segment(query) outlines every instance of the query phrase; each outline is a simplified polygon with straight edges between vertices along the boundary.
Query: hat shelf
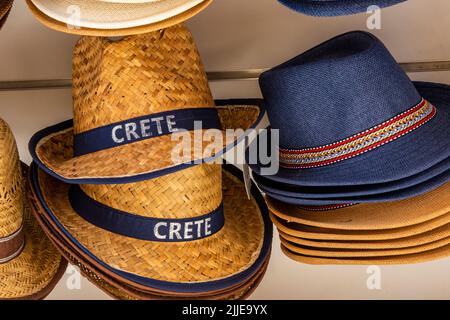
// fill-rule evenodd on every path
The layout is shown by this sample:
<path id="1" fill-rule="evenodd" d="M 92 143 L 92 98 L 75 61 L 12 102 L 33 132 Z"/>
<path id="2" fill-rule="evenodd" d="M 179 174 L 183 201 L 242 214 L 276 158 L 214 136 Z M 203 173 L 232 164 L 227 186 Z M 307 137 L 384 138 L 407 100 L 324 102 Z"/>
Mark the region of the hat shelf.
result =
<path id="1" fill-rule="evenodd" d="M 0 91 L 14 91 L 21 90 L 66 88 L 70 88 L 72 85 L 72 79 L 47 79 L 45 80 L 32 80 L 10 81 L 0 81 Z M 257 80 L 260 74 L 268 69 L 242 69 L 244 70 L 224 71 L 211 71 L 207 73 L 209 81 L 228 81 L 251 80 Z M 450 71 L 450 60 L 446 61 L 442 61 L 413 62 L 399 63 L 407 73 L 425 72 L 435 72 Z"/>

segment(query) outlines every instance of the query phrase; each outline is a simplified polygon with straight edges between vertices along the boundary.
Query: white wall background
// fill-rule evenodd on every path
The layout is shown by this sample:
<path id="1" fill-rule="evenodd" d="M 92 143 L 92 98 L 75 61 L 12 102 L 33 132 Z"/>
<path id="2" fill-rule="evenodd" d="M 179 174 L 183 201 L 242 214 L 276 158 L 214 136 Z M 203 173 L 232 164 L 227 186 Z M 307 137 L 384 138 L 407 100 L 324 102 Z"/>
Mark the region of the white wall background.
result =
<path id="1" fill-rule="evenodd" d="M 196 39 L 208 71 L 249 69 L 271 67 L 337 34 L 356 29 L 366 30 L 366 14 L 345 17 L 322 19 L 304 16 L 290 11 L 273 0 L 216 0 L 209 8 L 187 23 Z M 367 268 L 363 266 L 310 266 L 296 263 L 283 256 L 279 249 L 279 241 L 275 234 L 272 260 L 265 279 L 254 295 L 255 299 L 450 299 L 450 259 L 416 265 L 382 267 L 382 290 L 367 290 Z M 77 37 L 56 32 L 39 24 L 27 10 L 24 0 L 16 0 L 12 14 L 0 34 L 0 81 L 65 78 L 71 78 L 71 51 Z M 402 4 L 382 11 L 382 29 L 374 31 L 386 44 L 400 62 L 450 60 L 450 0 L 410 0 Z M 52 90 L 0 92 L 0 116 L 9 122 L 15 133 L 22 159 L 28 163 L 30 159 L 26 146 L 31 135 L 39 129 L 71 117 L 71 92 L 67 89 L 52 89 Z M 256 97 L 260 95 L 256 81 L 211 82 L 216 98 Z M 48 299 L 103 299 L 107 297 L 83 279 L 82 290 L 67 290 L 67 274 Z M 413 79 L 450 83 L 450 72 L 411 74 Z"/>

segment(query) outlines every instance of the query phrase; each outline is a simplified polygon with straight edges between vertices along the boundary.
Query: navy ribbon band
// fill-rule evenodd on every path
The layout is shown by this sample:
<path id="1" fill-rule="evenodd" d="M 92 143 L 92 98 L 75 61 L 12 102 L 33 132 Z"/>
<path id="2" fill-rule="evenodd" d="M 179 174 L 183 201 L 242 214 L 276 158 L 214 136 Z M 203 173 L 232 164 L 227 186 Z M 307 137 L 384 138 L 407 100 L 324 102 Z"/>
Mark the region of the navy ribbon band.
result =
<path id="1" fill-rule="evenodd" d="M 196 121 L 200 121 L 203 129 L 216 129 L 220 128 L 220 122 L 216 108 L 190 108 L 168 111 L 139 117 L 96 128 L 79 134 L 74 135 L 73 140 L 75 157 L 140 141 L 170 134 L 179 130 L 185 130 L 189 131 L 194 130 Z"/>
<path id="2" fill-rule="evenodd" d="M 225 222 L 223 208 L 223 204 L 213 211 L 205 215 L 197 217 L 181 219 L 164 219 L 144 217 L 115 209 L 107 206 L 87 196 L 78 185 L 72 185 L 69 190 L 69 200 L 73 209 L 85 220 L 98 227 L 120 235 L 138 239 L 159 242 L 184 242 L 193 241 L 209 237 L 220 231 L 223 227 Z"/>

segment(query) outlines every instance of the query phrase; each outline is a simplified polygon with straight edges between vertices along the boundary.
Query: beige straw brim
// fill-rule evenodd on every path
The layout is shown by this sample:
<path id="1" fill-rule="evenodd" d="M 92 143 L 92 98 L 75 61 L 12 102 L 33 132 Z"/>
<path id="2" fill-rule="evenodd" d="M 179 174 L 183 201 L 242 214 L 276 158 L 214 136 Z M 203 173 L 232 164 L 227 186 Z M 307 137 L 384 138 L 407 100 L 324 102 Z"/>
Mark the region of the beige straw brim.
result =
<path id="1" fill-rule="evenodd" d="M 427 262 L 448 257 L 450 254 L 450 245 L 445 246 L 440 248 L 424 252 L 412 254 L 387 257 L 359 258 L 326 258 L 302 255 L 294 253 L 282 245 L 280 246 L 284 254 L 289 258 L 295 261 L 307 264 L 320 265 L 391 265 L 410 264 Z"/>
<path id="2" fill-rule="evenodd" d="M 111 233 L 88 223 L 75 212 L 70 205 L 68 198 L 68 186 L 39 169 L 39 185 L 45 203 L 58 221 L 80 244 L 100 260 L 115 269 L 151 279 L 179 283 L 202 283 L 226 278 L 242 272 L 252 266 L 260 255 L 264 239 L 264 222 L 258 205 L 254 199 L 248 200 L 245 189 L 241 181 L 224 170 L 223 177 L 223 197 L 225 217 L 225 226 L 216 234 L 206 239 L 184 243 L 159 243 L 134 239 Z"/>
<path id="3" fill-rule="evenodd" d="M 384 241 L 409 237 L 416 236 L 443 226 L 450 223 L 450 213 L 449 213 L 426 222 L 411 226 L 394 229 L 378 230 L 365 230 L 361 231 L 353 230 L 346 230 L 330 229 L 308 226 L 296 223 L 289 223 L 271 214 L 270 216 L 272 221 L 280 231 L 294 237 L 307 239 L 311 240 L 330 241 Z"/>
<path id="4" fill-rule="evenodd" d="M 375 250 L 398 249 L 420 246 L 450 237 L 450 223 L 433 230 L 414 236 L 396 239 L 377 241 L 326 241 L 305 239 L 292 236 L 279 230 L 280 237 L 294 244 L 310 248 L 338 250 Z"/>
<path id="5" fill-rule="evenodd" d="M 421 253 L 441 248 L 450 244 L 450 237 L 444 238 L 427 244 L 409 247 L 405 248 L 385 249 L 330 249 L 307 247 L 296 244 L 288 241 L 281 236 L 281 241 L 284 246 L 292 252 L 300 255 L 320 257 L 331 258 L 368 258 L 397 256 Z"/>
<path id="6" fill-rule="evenodd" d="M 103 29 L 81 28 L 70 27 L 64 23 L 51 18 L 39 10 L 30 0 L 26 0 L 27 3 L 32 13 L 41 23 L 50 28 L 61 32 L 78 35 L 111 37 L 118 36 L 123 36 L 143 34 L 162 29 L 167 28 L 187 20 L 204 10 L 213 0 L 206 0 L 191 9 L 180 14 L 159 22 L 141 26 L 121 29 Z"/>
<path id="7" fill-rule="evenodd" d="M 62 258 L 58 251 L 47 237 L 30 211 L 28 204 L 26 203 L 23 222 L 23 229 L 25 237 L 25 245 L 21 253 L 15 258 L 9 262 L 0 265 L 0 300 L 7 299 L 24 299 L 37 300 L 45 298 L 50 292 L 61 278 L 66 268 L 67 264 L 66 260 Z"/>
<path id="8" fill-rule="evenodd" d="M 61 132 L 57 132 L 43 138 L 36 144 L 36 154 L 40 161 L 50 170 L 65 179 L 86 179 L 127 177 L 156 172 L 178 166 L 186 162 L 201 160 L 211 142 L 200 141 L 193 143 L 202 138 L 204 134 L 195 134 L 195 130 L 190 132 L 192 144 L 201 147 L 201 151 L 190 147 L 191 154 L 189 160 L 179 159 L 173 159 L 172 152 L 181 144 L 179 140 L 172 140 L 171 135 L 162 136 L 149 139 L 76 157 L 73 157 L 73 129 L 68 129 Z M 242 138 L 242 135 L 236 136 L 232 135 L 227 140 L 225 130 L 230 129 L 240 129 L 244 131 L 256 125 L 263 112 L 258 106 L 247 106 L 243 105 L 235 106 L 217 106 L 224 138 L 220 148 L 224 148 Z M 152 156 L 148 157 L 150 152 Z"/>
<path id="9" fill-rule="evenodd" d="M 381 230 L 392 229 L 410 226 L 426 222 L 450 212 L 450 182 L 428 193 L 415 197 L 400 201 L 380 203 L 363 204 L 352 206 L 330 211 L 310 211 L 304 210 L 296 206 L 283 203 L 267 197 L 266 200 L 270 211 L 275 215 L 286 221 L 317 227 L 324 228 L 346 230 Z"/>

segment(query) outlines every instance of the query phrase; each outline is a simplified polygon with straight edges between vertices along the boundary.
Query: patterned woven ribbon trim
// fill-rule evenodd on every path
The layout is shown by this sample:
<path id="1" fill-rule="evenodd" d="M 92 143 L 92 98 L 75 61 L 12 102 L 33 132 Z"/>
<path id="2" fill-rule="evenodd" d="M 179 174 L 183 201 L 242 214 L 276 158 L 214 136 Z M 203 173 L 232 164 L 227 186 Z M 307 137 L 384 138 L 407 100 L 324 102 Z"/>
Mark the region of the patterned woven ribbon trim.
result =
<path id="1" fill-rule="evenodd" d="M 288 149 L 280 149 L 280 166 L 287 168 L 297 169 L 318 167 L 330 165 L 340 161 L 354 157 L 379 147 L 411 132 L 427 122 L 435 116 L 437 111 L 435 107 L 427 101 L 422 99 L 418 105 L 372 128 L 366 130 L 353 136 L 337 142 L 328 145 L 298 150 Z"/>
<path id="2" fill-rule="evenodd" d="M 5 263 L 10 261 L 19 255 L 23 248 L 25 240 L 22 227 L 13 234 L 9 236 L 4 238 L 0 238 L 0 264 Z"/>

